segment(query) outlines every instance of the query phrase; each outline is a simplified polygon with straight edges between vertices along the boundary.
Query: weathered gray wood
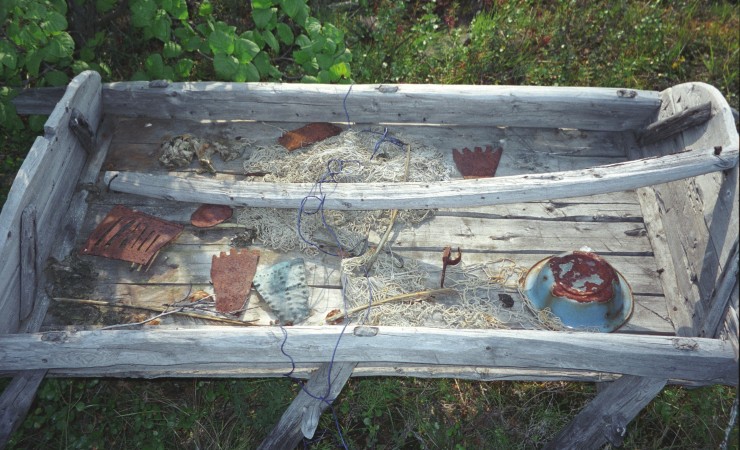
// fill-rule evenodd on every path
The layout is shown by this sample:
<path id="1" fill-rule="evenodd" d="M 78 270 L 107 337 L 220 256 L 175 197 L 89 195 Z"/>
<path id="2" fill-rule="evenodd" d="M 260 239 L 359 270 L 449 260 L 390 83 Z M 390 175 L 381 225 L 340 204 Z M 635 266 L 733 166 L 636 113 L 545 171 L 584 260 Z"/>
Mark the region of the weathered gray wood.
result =
<path id="1" fill-rule="evenodd" d="M 21 292 L 19 321 L 25 320 L 30 314 L 34 307 L 36 296 L 38 276 L 38 266 L 36 246 L 37 233 L 36 224 L 36 210 L 34 205 L 30 204 L 23 210 L 21 218 L 21 232 L 20 251 L 21 259 L 20 263 L 21 277 Z"/>
<path id="2" fill-rule="evenodd" d="M 562 198 L 627 190 L 731 168 L 736 165 L 738 152 L 736 148 L 727 150 L 715 157 L 713 150 L 698 150 L 670 155 L 660 158 L 646 159 L 598 167 L 587 170 L 469 180 L 447 181 L 432 183 L 366 183 L 336 184 L 328 191 L 324 207 L 331 209 L 354 210 L 390 209 L 423 209 L 445 207 L 468 207 Z M 128 172 L 106 172 L 104 180 L 112 190 L 170 200 L 254 207 L 296 208 L 311 189 L 311 185 L 303 183 L 284 184 L 249 182 L 229 182 L 194 176 L 189 178 Z"/>
<path id="3" fill-rule="evenodd" d="M 738 281 L 738 242 L 737 236 L 733 248 L 734 249 L 719 278 L 718 282 L 709 302 L 709 308 L 704 318 L 704 321 L 700 329 L 699 336 L 704 337 L 713 337 L 717 336 L 725 314 L 729 306 L 732 302 L 732 296 L 734 290 L 736 292 Z"/>
<path id="4" fill-rule="evenodd" d="M 0 263 L 0 283 L 4 288 L 0 295 L 0 332 L 12 332 L 17 330 L 20 304 L 20 221 L 22 212 L 31 201 L 36 205 L 38 238 L 36 243 L 38 260 L 45 260 L 55 239 L 58 224 L 66 210 L 66 204 L 71 196 L 86 156 L 84 151 L 72 134 L 68 126 L 70 107 L 76 106 L 87 114 L 91 124 L 97 124 L 101 108 L 99 74 L 85 71 L 71 82 L 62 101 L 50 116 L 45 125 L 45 136 L 36 139 L 16 177 L 0 216 L 0 254 L 4 255 Z"/>
<path id="5" fill-rule="evenodd" d="M 593 88 L 489 86 L 396 85 L 392 86 L 354 85 L 345 103 L 350 120 L 357 123 L 427 123 L 505 126 L 622 130 L 641 127 L 659 106 L 658 93 L 650 91 L 636 91 L 633 97 L 621 95 L 618 89 Z M 349 86 L 258 83 L 173 83 L 163 88 L 150 88 L 147 82 L 126 82 L 108 84 L 104 93 L 106 108 L 125 116 L 200 120 L 204 119 L 219 120 L 241 119 L 279 122 L 292 121 L 321 121 L 346 122 L 346 115 L 343 109 L 343 101 L 349 90 Z"/>
<path id="6" fill-rule="evenodd" d="M 670 373 L 674 378 L 737 385 L 738 369 L 731 343 L 713 339 L 589 333 L 511 330 L 456 330 L 421 328 L 377 327 L 377 335 L 370 337 L 363 333 L 344 333 L 338 353 L 332 354 L 342 327 L 293 327 L 284 349 L 297 363 L 370 361 L 401 364 L 411 363 L 498 367 L 582 370 L 660 377 Z M 177 365 L 184 370 L 202 364 L 243 364 L 244 369 L 255 363 L 270 363 L 282 358 L 283 333 L 276 327 L 254 327 L 242 328 L 209 326 L 196 329 L 114 330 L 0 335 L 0 365 L 7 370 L 93 368 L 129 364 L 132 371 L 159 370 L 167 366 Z"/>
<path id="7" fill-rule="evenodd" d="M 37 370 L 27 371 L 15 377 L 5 389 L 0 397 L 0 448 L 5 448 L 14 431 L 19 427 L 30 409 L 37 390 L 45 376 L 47 370 L 41 369 Z"/>
<path id="8" fill-rule="evenodd" d="M 572 422 L 558 433 L 544 449 L 592 449 L 601 448 L 604 444 L 609 443 L 616 447 L 620 447 L 624 436 L 627 431 L 627 425 L 662 390 L 666 383 L 665 379 L 648 378 L 625 375 L 612 382 L 574 418 Z"/>
<path id="9" fill-rule="evenodd" d="M 47 115 L 51 113 L 63 96 L 65 92 L 65 87 L 45 87 L 43 88 L 33 88 L 20 90 L 17 96 L 11 100 L 15 107 L 18 114 L 32 114 Z"/>
<path id="10" fill-rule="evenodd" d="M 258 448 L 263 449 L 283 449 L 294 448 L 305 438 L 311 439 L 318 425 L 320 414 L 329 408 L 339 394 L 350 377 L 357 363 L 324 363 L 312 375 L 301 391 L 284 413 L 279 421 Z"/>
<path id="11" fill-rule="evenodd" d="M 641 145 L 647 145 L 655 143 L 674 135 L 694 126 L 700 125 L 710 120 L 712 107 L 711 101 L 706 103 L 692 107 L 672 116 L 653 123 L 648 126 L 638 134 L 637 142 Z"/>

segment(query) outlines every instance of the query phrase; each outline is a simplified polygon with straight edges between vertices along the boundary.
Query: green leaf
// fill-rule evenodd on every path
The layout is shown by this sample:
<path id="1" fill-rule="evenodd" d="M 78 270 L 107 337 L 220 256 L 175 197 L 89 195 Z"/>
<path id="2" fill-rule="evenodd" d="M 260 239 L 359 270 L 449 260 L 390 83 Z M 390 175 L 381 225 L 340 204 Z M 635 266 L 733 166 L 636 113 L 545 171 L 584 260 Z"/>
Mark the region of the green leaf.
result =
<path id="1" fill-rule="evenodd" d="M 6 67 L 11 70 L 15 70 L 17 65 L 17 54 L 15 49 L 8 41 L 4 40 L 0 40 L 0 64 Z"/>
<path id="2" fill-rule="evenodd" d="M 165 58 L 174 58 L 179 56 L 182 52 L 182 47 L 178 43 L 170 41 L 165 43 L 163 47 L 163 51 L 162 53 Z"/>
<path id="3" fill-rule="evenodd" d="M 150 54 L 147 58 L 145 62 L 145 67 L 147 74 L 151 77 L 155 79 L 159 79 L 164 78 L 164 63 L 161 54 Z"/>
<path id="4" fill-rule="evenodd" d="M 184 22 L 183 26 L 177 27 L 173 32 L 175 37 L 182 42 L 185 42 L 192 37 L 197 35 L 196 34 L 192 27 L 188 24 Z"/>
<path id="5" fill-rule="evenodd" d="M 269 8 L 267 9 L 252 9 L 252 18 L 254 22 L 256 27 L 260 29 L 271 29 L 268 26 L 273 18 L 276 14 L 276 8 Z"/>
<path id="6" fill-rule="evenodd" d="M 305 75 L 304 75 L 301 80 L 302 83 L 317 83 L 319 82 L 317 78 L 313 76 Z"/>
<path id="7" fill-rule="evenodd" d="M 334 59 L 332 55 L 328 55 L 323 53 L 321 54 L 316 55 L 316 59 L 320 69 L 324 70 L 328 70 L 334 63 Z"/>
<path id="8" fill-rule="evenodd" d="M 240 63 L 244 64 L 248 63 L 260 52 L 260 48 L 257 44 L 250 40 L 245 38 L 239 38 L 235 39 L 235 48 L 234 55 L 236 56 Z"/>
<path id="9" fill-rule="evenodd" d="M 33 48 L 29 49 L 25 56 L 24 65 L 29 74 L 30 75 L 36 77 L 39 73 L 39 68 L 44 56 L 42 50 L 38 50 Z"/>
<path id="10" fill-rule="evenodd" d="M 293 58 L 297 64 L 301 65 L 309 61 L 313 58 L 313 54 L 310 50 L 306 49 L 308 50 L 297 50 L 293 52 Z"/>
<path id="11" fill-rule="evenodd" d="M 88 62 L 93 61 L 96 57 L 94 50 L 88 47 L 85 47 L 80 50 L 80 59 Z"/>
<path id="12" fill-rule="evenodd" d="M 236 75 L 239 65 L 238 61 L 235 57 L 221 53 L 214 55 L 213 66 L 217 76 L 221 79 L 230 80 Z"/>
<path id="13" fill-rule="evenodd" d="M 96 12 L 101 13 L 105 13 L 110 11 L 114 8 L 118 1 L 119 0 L 96 0 L 95 4 L 96 10 Z"/>
<path id="14" fill-rule="evenodd" d="M 301 47 L 302 48 L 304 48 L 308 47 L 312 45 L 312 41 L 306 36 L 302 34 L 295 39 L 295 43 Z"/>
<path id="15" fill-rule="evenodd" d="M 267 30 L 264 30 L 261 34 L 265 40 L 265 41 L 275 52 L 279 51 L 280 47 L 280 46 L 277 40 L 271 31 Z"/>
<path id="16" fill-rule="evenodd" d="M 245 73 L 245 81 L 251 82 L 255 82 L 260 81 L 260 75 L 258 70 L 252 63 L 248 63 L 241 66 L 244 67 Z"/>
<path id="17" fill-rule="evenodd" d="M 215 55 L 219 53 L 223 54 L 230 55 L 234 52 L 234 35 L 230 35 L 223 31 L 217 29 L 212 32 L 208 38 L 208 43 L 211 50 Z"/>
<path id="18" fill-rule="evenodd" d="M 66 19 L 63 15 L 58 13 L 54 11 L 50 11 L 43 19 L 40 25 L 41 29 L 50 34 L 63 31 L 67 29 L 68 24 Z"/>
<path id="19" fill-rule="evenodd" d="M 31 115 L 28 119 L 29 126 L 33 132 L 41 132 L 44 128 L 44 126 L 48 117 L 41 115 Z"/>
<path id="20" fill-rule="evenodd" d="M 252 8 L 253 10 L 258 9 L 264 9 L 269 8 L 275 4 L 272 0 L 252 0 L 251 5 L 252 3 Z"/>
<path id="21" fill-rule="evenodd" d="M 131 76 L 132 81 L 142 81 L 149 80 L 149 77 L 145 72 L 141 71 L 137 71 Z"/>
<path id="22" fill-rule="evenodd" d="M 186 79 L 190 77 L 190 74 L 194 66 L 194 61 L 188 58 L 184 58 L 179 60 L 175 66 L 175 72 L 178 78 L 182 79 Z"/>
<path id="23" fill-rule="evenodd" d="M 280 41 L 287 45 L 291 45 L 294 40 L 294 35 L 291 29 L 287 24 L 281 22 L 276 24 L 276 28 L 277 34 Z"/>
<path id="24" fill-rule="evenodd" d="M 331 79 L 331 77 L 329 71 L 325 70 L 321 70 L 318 74 L 317 79 L 319 83 L 330 83 Z"/>
<path id="25" fill-rule="evenodd" d="M 310 37 L 314 40 L 320 36 L 322 28 L 321 23 L 318 19 L 312 17 L 306 18 L 305 28 L 308 32 Z"/>
<path id="26" fill-rule="evenodd" d="M 174 18 L 178 20 L 188 20 L 188 12 L 187 5 L 185 0 L 162 0 L 162 8 L 170 14 Z"/>
<path id="27" fill-rule="evenodd" d="M 272 65 L 268 54 L 263 51 L 256 55 L 252 62 L 258 70 L 261 77 L 266 78 L 271 74 Z"/>
<path id="28" fill-rule="evenodd" d="M 301 6 L 305 5 L 305 1 L 299 0 L 281 0 L 280 2 L 283 10 L 291 19 L 295 19 L 299 12 Z"/>
<path id="29" fill-rule="evenodd" d="M 69 81 L 69 77 L 64 72 L 56 70 L 48 71 L 44 76 L 45 81 L 51 86 L 65 86 Z"/>
<path id="30" fill-rule="evenodd" d="M 68 33 L 64 32 L 53 36 L 49 43 L 43 50 L 43 60 L 52 63 L 56 63 L 64 58 L 71 57 L 74 51 L 74 41 Z"/>
<path id="31" fill-rule="evenodd" d="M 211 3 L 209 1 L 205 1 L 199 5 L 198 15 L 201 17 L 206 17 L 211 16 L 213 11 L 213 7 Z"/>
<path id="32" fill-rule="evenodd" d="M 142 28 L 150 26 L 157 10 L 157 7 L 154 0 L 133 0 L 130 6 L 132 24 L 136 27 Z"/>
<path id="33" fill-rule="evenodd" d="M 150 30 L 153 36 L 163 42 L 168 42 L 170 38 L 170 32 L 172 25 L 170 17 L 165 10 L 160 9 L 156 12 L 153 24 L 150 28 Z"/>
<path id="34" fill-rule="evenodd" d="M 249 30 L 241 34 L 240 37 L 247 39 L 255 43 L 260 49 L 264 47 L 265 43 L 264 39 L 259 32 L 253 30 Z"/>
<path id="35" fill-rule="evenodd" d="M 340 62 L 331 66 L 329 70 L 331 74 L 335 77 L 334 81 L 336 81 L 342 77 L 347 78 L 351 77 L 350 65 L 344 62 Z"/>
<path id="36" fill-rule="evenodd" d="M 90 66 L 87 61 L 82 61 L 78 60 L 73 62 L 72 67 L 73 73 L 76 75 L 86 70 L 90 70 Z"/>

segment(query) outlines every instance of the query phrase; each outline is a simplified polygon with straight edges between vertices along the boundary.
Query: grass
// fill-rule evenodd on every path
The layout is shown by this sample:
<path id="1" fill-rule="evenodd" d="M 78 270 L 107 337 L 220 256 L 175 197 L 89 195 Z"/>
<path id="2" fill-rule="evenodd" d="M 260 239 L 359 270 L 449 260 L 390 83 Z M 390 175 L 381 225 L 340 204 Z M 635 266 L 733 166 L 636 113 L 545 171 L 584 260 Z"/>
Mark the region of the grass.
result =
<path id="1" fill-rule="evenodd" d="M 629 2 L 544 1 L 484 0 L 479 2 L 363 0 L 358 7 L 342 10 L 328 1 L 311 1 L 313 10 L 321 19 L 347 31 L 347 46 L 353 50 L 353 79 L 361 84 L 382 82 L 618 86 L 659 90 L 685 81 L 703 81 L 717 86 L 734 108 L 740 107 L 739 43 L 740 15 L 733 1 Z M 259 444 L 298 391 L 296 385 L 285 379 L 250 380 L 178 379 L 147 381 L 104 379 L 46 379 L 31 411 L 9 448 L 150 448 L 249 449 Z M 593 383 L 474 382 L 449 379 L 370 378 L 351 379 L 335 403 L 336 419 L 350 448 L 418 448 L 441 449 L 484 448 L 539 448 L 597 394 Z M 629 426 L 624 447 L 678 449 L 717 448 L 723 439 L 736 389 L 723 386 L 696 388 L 667 387 Z M 98 56 L 111 70 L 108 78 L 127 79 L 138 68 L 131 62 L 149 50 L 116 41 L 126 30 L 116 28 Z M 35 134 L 31 131 L 4 136 L 0 151 L 0 195 L 4 194 Z M 324 413 L 315 438 L 308 445 L 314 449 L 337 448 L 340 442 L 333 416 Z M 216 10 L 235 17 L 242 12 L 240 1 L 220 0 Z M 738 448 L 738 429 L 735 425 L 729 448 Z"/>

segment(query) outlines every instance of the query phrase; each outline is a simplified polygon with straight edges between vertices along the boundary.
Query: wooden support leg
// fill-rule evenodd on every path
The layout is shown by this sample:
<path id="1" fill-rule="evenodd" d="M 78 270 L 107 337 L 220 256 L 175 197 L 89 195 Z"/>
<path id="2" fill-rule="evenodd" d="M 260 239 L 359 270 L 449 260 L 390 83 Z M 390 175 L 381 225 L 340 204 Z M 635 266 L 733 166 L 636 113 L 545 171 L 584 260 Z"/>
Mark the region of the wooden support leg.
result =
<path id="1" fill-rule="evenodd" d="M 14 377 L 10 384 L 6 388 L 0 397 L 0 448 L 5 448 L 12 434 L 19 426 L 27 414 L 34 399 L 36 392 L 44 377 L 47 371 L 43 369 L 26 371 Z"/>
<path id="2" fill-rule="evenodd" d="M 585 448 L 599 448 L 608 442 L 615 446 L 621 446 L 627 424 L 651 401 L 658 395 L 666 384 L 667 380 L 628 375 L 624 375 L 603 389 L 544 449 Z"/>
<path id="3" fill-rule="evenodd" d="M 328 408 L 330 403 L 338 396 L 352 373 L 357 363 L 325 363 L 314 373 L 305 385 L 305 390 L 301 391 L 285 412 L 278 423 L 262 443 L 258 449 L 291 449 L 296 447 L 304 437 L 311 438 L 316 430 L 321 413 Z M 329 403 L 313 397 L 305 392 L 306 390 L 316 397 L 324 396 L 328 399 Z M 330 369 L 331 371 L 331 380 L 329 388 L 327 383 Z"/>

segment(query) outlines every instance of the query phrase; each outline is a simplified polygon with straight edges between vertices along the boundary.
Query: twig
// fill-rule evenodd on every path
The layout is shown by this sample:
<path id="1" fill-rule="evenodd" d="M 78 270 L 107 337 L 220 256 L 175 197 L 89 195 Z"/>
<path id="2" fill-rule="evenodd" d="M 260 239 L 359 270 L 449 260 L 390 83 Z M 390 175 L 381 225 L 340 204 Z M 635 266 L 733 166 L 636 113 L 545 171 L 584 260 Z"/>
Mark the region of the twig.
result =
<path id="1" fill-rule="evenodd" d="M 373 302 L 372 304 L 367 304 L 355 307 L 346 311 L 346 313 L 337 312 L 326 317 L 326 322 L 331 322 L 344 316 L 348 316 L 364 310 L 370 307 L 375 307 L 387 303 L 412 299 L 417 300 L 422 300 L 426 297 L 431 297 L 435 295 L 452 293 L 457 292 L 451 288 L 443 288 L 441 289 L 435 289 L 397 295 Z"/>
<path id="2" fill-rule="evenodd" d="M 150 311 L 158 313 L 166 313 L 168 308 L 158 308 L 146 306 L 119 304 L 112 303 L 105 301 L 89 299 L 79 299 L 59 297 L 52 297 L 53 300 L 61 302 L 84 304 L 99 306 L 122 308 L 137 309 Z M 174 314 L 188 317 L 213 321 L 235 325 L 245 326 L 252 325 L 247 321 L 243 321 L 221 317 L 195 313 L 186 311 L 176 311 Z M 186 307 L 181 307 L 182 309 L 186 309 Z M 144 322 L 152 321 L 150 319 Z M 128 325 L 136 325 L 134 324 L 125 324 Z"/>
<path id="3" fill-rule="evenodd" d="M 370 258 L 366 266 L 366 273 L 368 273 L 380 254 L 388 239 L 392 230 L 398 213 L 398 209 L 392 209 L 390 216 L 390 221 L 388 226 L 378 245 L 375 250 L 374 254 Z M 407 149 L 406 155 L 405 168 L 403 180 L 404 182 L 408 180 L 410 163 L 411 149 L 410 144 L 407 144 L 406 151 Z"/>

